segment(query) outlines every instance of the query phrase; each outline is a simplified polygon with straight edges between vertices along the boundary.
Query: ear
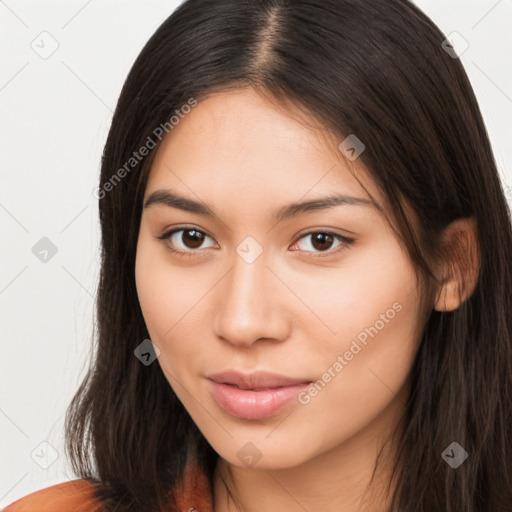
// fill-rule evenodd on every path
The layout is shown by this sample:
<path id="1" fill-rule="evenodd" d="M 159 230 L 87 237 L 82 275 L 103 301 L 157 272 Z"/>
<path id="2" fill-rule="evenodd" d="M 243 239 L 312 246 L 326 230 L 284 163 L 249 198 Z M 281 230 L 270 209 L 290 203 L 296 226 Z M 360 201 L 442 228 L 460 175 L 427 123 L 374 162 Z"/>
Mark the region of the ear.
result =
<path id="1" fill-rule="evenodd" d="M 449 225 L 442 234 L 443 260 L 440 265 L 440 286 L 436 296 L 434 310 L 439 311 L 453 311 L 472 295 L 478 281 L 480 262 L 480 253 L 476 221 L 473 217 L 469 218 L 458 219 Z"/>

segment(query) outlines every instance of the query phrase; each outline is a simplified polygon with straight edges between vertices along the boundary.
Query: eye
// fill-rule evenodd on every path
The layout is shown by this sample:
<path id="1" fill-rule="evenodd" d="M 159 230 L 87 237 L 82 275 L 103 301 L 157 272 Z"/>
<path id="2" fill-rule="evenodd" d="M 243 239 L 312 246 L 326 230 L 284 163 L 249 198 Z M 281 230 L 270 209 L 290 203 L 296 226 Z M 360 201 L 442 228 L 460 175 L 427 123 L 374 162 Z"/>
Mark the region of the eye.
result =
<path id="1" fill-rule="evenodd" d="M 205 247 L 201 247 L 206 238 L 211 238 L 207 234 L 200 230 L 188 227 L 181 227 L 169 231 L 155 238 L 165 241 L 166 248 L 171 252 L 180 256 L 191 257 L 197 255 L 201 249 L 216 246 L 212 245 Z M 294 245 L 299 245 L 301 241 L 311 239 L 308 243 L 303 244 L 303 247 L 299 247 L 299 250 L 314 253 L 314 257 L 318 257 L 329 256 L 342 250 L 354 242 L 354 240 L 336 233 L 325 231 L 315 231 L 303 234 Z M 334 244 L 335 250 L 330 250 Z M 336 246 L 334 242 L 338 242 Z"/>
<path id="2" fill-rule="evenodd" d="M 167 248 L 174 253 L 185 256 L 192 256 L 194 252 L 198 252 L 197 249 L 199 249 L 204 242 L 205 238 L 211 238 L 203 232 L 194 228 L 178 228 L 167 232 L 160 236 L 156 237 L 161 240 L 167 240 L 171 243 L 166 243 Z"/>
<path id="3" fill-rule="evenodd" d="M 315 257 L 318 256 L 322 257 L 327 256 L 342 250 L 354 242 L 353 239 L 335 233 L 324 231 L 308 232 L 301 236 L 295 245 L 299 245 L 301 241 L 309 239 L 309 242 L 304 244 L 302 248 L 299 247 L 299 250 L 303 250 L 315 253 L 316 251 Z M 334 245 L 335 250 L 330 250 L 337 240 L 337 245 Z"/>

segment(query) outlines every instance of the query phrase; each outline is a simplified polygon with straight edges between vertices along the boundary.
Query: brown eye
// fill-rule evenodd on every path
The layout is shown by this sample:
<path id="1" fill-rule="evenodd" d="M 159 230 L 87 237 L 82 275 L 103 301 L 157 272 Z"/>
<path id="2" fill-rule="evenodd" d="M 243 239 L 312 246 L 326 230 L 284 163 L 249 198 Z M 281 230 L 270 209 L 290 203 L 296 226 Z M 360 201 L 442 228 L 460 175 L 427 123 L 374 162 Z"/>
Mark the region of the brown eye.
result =
<path id="1" fill-rule="evenodd" d="M 181 242 L 188 248 L 192 249 L 196 249 L 201 246 L 204 240 L 204 234 L 199 231 L 192 229 L 188 230 L 182 230 L 183 234 L 181 237 Z"/>
<path id="2" fill-rule="evenodd" d="M 311 252 L 315 256 L 327 256 L 337 252 L 339 247 L 340 251 L 350 245 L 354 240 L 338 234 L 324 231 L 319 231 L 317 232 L 311 232 L 306 234 L 301 237 L 296 244 L 301 251 Z M 304 242 L 309 241 L 309 244 Z M 329 250 L 333 248 L 334 246 L 334 250 Z"/>
<path id="3" fill-rule="evenodd" d="M 328 249 L 332 246 L 334 239 L 332 235 L 325 233 L 316 233 L 312 235 L 311 244 L 315 249 L 322 251 Z"/>
<path id="4" fill-rule="evenodd" d="M 200 253 L 203 248 L 212 247 L 215 245 L 213 244 L 205 246 L 203 245 L 206 239 L 210 237 L 203 232 L 194 228 L 182 228 L 180 229 L 175 229 L 165 233 L 157 238 L 164 241 L 168 249 L 172 252 L 182 255 L 192 256 L 196 253 Z"/>

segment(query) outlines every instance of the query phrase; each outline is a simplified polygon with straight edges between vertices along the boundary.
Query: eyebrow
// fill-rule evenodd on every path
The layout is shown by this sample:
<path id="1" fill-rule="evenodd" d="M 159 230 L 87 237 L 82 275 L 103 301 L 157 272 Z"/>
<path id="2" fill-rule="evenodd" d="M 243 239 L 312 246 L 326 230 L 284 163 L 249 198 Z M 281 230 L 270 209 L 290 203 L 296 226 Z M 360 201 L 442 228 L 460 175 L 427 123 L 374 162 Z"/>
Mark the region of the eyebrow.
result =
<path id="1" fill-rule="evenodd" d="M 342 205 L 361 206 L 375 206 L 370 199 L 354 197 L 345 195 L 333 195 L 307 201 L 294 203 L 281 207 L 273 213 L 273 217 L 274 221 L 278 222 L 298 216 L 302 214 L 331 208 Z M 190 212 L 209 217 L 216 217 L 212 207 L 200 202 L 187 198 L 169 190 L 160 189 L 151 193 L 144 204 L 144 208 L 148 208 L 152 205 L 162 205 L 167 207 L 179 209 Z"/>

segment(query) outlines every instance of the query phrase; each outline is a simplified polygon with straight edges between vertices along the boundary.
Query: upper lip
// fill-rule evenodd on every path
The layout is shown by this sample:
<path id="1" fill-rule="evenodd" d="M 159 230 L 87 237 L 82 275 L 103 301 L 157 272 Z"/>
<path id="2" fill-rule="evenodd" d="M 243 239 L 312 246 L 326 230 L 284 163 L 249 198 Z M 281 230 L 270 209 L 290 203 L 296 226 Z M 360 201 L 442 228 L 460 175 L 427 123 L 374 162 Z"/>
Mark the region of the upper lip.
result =
<path id="1" fill-rule="evenodd" d="M 220 383 L 235 385 L 242 389 L 269 388 L 274 388 L 294 385 L 302 383 L 311 383 L 308 380 L 300 378 L 294 378 L 268 372 L 264 371 L 256 371 L 249 373 L 245 373 L 234 370 L 229 370 L 207 376 L 211 380 Z"/>

